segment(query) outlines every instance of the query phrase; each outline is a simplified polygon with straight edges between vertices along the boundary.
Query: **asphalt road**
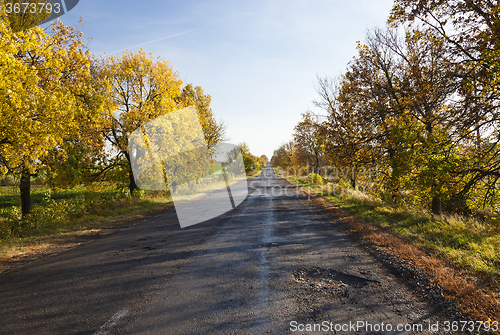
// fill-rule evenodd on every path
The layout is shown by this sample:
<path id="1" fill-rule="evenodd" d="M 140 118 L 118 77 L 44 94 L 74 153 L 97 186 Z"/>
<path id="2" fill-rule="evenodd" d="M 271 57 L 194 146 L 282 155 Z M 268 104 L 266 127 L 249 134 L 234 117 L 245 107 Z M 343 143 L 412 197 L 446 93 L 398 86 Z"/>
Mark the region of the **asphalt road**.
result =
<path id="1" fill-rule="evenodd" d="M 241 205 L 220 217 L 181 230 L 174 209 L 134 222 L 109 235 L 92 239 L 82 245 L 49 257 L 43 258 L 0 274 L 0 334 L 301 334 L 324 333 L 351 334 L 379 334 L 390 325 L 393 331 L 388 333 L 440 334 L 445 331 L 428 332 L 429 325 L 444 321 L 435 309 L 385 269 L 330 217 L 284 180 L 275 176 L 270 167 L 260 176 L 249 180 L 251 194 Z M 315 324 L 320 324 L 325 332 L 307 331 Z M 397 326 L 416 330 L 397 332 Z"/>

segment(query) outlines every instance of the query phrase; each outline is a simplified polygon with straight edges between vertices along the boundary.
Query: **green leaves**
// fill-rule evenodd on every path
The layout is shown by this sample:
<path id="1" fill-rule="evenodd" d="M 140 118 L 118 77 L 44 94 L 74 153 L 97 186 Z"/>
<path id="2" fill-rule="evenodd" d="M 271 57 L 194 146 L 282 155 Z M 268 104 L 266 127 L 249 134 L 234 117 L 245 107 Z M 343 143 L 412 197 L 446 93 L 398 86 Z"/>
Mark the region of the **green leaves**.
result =
<path id="1" fill-rule="evenodd" d="M 498 88 L 493 89 L 496 75 L 493 65 L 487 72 L 479 71 L 480 66 L 467 55 L 457 56 L 458 45 L 438 29 L 429 24 L 430 28 L 406 29 L 404 37 L 391 28 L 385 30 L 375 29 L 368 33 L 366 44 L 358 44 L 358 55 L 348 66 L 346 73 L 338 81 L 320 78 L 318 92 L 322 99 L 315 104 L 328 112 L 324 152 L 331 165 L 347 168 L 377 168 L 382 178 L 371 182 L 380 182 L 384 192 L 392 194 L 405 193 L 407 198 L 435 211 L 445 210 L 467 213 L 469 205 L 498 205 L 498 182 L 500 178 L 500 136 L 500 126 Z M 450 13 L 452 4 L 466 8 L 466 4 L 460 1 L 448 3 L 400 0 L 396 2 L 391 20 L 395 23 L 400 19 L 411 20 L 425 14 L 444 19 Z M 486 37 L 482 35 L 461 38 L 478 47 Z M 470 24 L 475 30 L 474 23 L 464 20 L 453 21 L 456 26 Z M 484 55 L 497 54 L 486 49 Z M 355 185 L 355 176 L 351 176 L 351 184 Z M 478 9 L 469 8 L 469 14 Z M 490 64 L 496 62 L 490 57 Z"/>

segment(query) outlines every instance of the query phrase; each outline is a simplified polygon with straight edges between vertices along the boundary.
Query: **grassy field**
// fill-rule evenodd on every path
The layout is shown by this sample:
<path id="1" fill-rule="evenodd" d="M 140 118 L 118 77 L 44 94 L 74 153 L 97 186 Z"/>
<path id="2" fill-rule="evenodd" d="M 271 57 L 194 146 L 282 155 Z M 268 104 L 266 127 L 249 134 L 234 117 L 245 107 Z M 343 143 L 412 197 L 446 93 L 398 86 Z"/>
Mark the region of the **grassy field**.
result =
<path id="1" fill-rule="evenodd" d="M 13 255 L 11 250 L 19 250 L 15 254 L 19 256 L 24 254 L 22 247 L 32 248 L 36 244 L 56 243 L 62 239 L 66 240 L 72 235 L 79 235 L 83 232 L 93 233 L 103 227 L 108 226 L 144 215 L 144 214 L 171 206 L 171 199 L 163 192 L 150 191 L 150 192 L 141 191 L 133 196 L 124 191 L 111 187 L 92 188 L 80 187 L 52 192 L 48 187 L 36 186 L 32 188 L 32 210 L 29 216 L 22 218 L 21 214 L 19 193 L 16 188 L 3 186 L 0 190 L 0 255 L 4 258 L 8 255 Z"/>
<path id="2" fill-rule="evenodd" d="M 385 251 L 407 260 L 415 267 L 426 272 L 431 281 L 443 288 L 446 295 L 441 298 L 451 300 L 473 317 L 497 320 L 500 313 L 500 225 L 497 216 L 490 216 L 482 219 L 452 215 L 433 215 L 426 211 L 389 204 L 357 191 L 343 188 L 331 183 L 320 185 L 311 184 L 307 178 L 286 177 L 291 181 L 313 195 L 319 196 L 326 203 L 328 208 L 335 208 L 334 212 L 364 239 Z"/>

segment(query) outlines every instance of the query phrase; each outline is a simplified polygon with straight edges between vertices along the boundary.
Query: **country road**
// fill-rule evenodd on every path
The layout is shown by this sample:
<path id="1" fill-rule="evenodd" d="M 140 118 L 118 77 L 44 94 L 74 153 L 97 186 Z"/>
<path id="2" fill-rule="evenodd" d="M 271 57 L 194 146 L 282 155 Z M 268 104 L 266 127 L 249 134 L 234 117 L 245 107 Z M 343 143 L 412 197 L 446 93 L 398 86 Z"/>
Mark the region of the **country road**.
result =
<path id="1" fill-rule="evenodd" d="M 87 243 L 0 274 L 0 334 L 281 334 L 310 334 L 317 333 L 356 334 L 382 334 L 381 324 L 392 326 L 392 334 L 439 334 L 445 331 L 429 332 L 428 325 L 444 319 L 435 309 L 386 270 L 325 212 L 317 208 L 286 181 L 276 176 L 268 166 L 261 176 L 249 179 L 250 195 L 239 207 L 217 218 L 184 229 L 180 228 L 173 208 L 134 222 L 109 235 L 91 239 Z M 331 327 L 326 333 L 306 329 L 316 323 Z M 397 325 L 415 328 L 411 331 L 396 331 Z M 347 328 L 350 322 L 365 327 Z"/>

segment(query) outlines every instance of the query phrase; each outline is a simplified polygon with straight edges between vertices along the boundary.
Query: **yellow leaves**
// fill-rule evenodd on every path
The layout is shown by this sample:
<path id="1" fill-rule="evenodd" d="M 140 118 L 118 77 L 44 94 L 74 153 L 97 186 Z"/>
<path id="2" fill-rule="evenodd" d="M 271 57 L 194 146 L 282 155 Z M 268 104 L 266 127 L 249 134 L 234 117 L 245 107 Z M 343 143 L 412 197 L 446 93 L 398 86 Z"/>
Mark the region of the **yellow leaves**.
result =
<path id="1" fill-rule="evenodd" d="M 9 129 L 0 135 L 8 141 L 9 145 L 0 146 L 0 153 L 8 165 L 14 172 L 27 168 L 33 173 L 42 162 L 47 153 L 64 140 L 68 135 L 77 131 L 80 123 L 76 120 L 81 106 L 77 104 L 72 89 L 85 90 L 83 83 L 88 74 L 90 59 L 83 49 L 78 33 L 73 28 L 65 27 L 61 22 L 55 22 L 50 36 L 38 27 L 14 33 L 6 26 L 0 23 L 0 34 L 3 42 L 0 47 L 0 76 L 3 80 L 1 84 L 3 88 L 0 92 L 0 129 Z"/>
<path id="2" fill-rule="evenodd" d="M 115 140 L 125 145 L 127 136 L 140 125 L 159 116 L 177 109 L 176 103 L 174 99 L 178 96 L 182 82 L 172 70 L 168 61 L 155 59 L 151 54 L 147 55 L 142 49 L 134 53 L 126 50 L 121 57 L 112 57 L 101 61 L 98 76 L 102 83 L 103 95 L 106 99 L 105 103 L 106 109 L 105 115 L 107 120 L 104 121 L 109 132 L 115 136 Z"/>

